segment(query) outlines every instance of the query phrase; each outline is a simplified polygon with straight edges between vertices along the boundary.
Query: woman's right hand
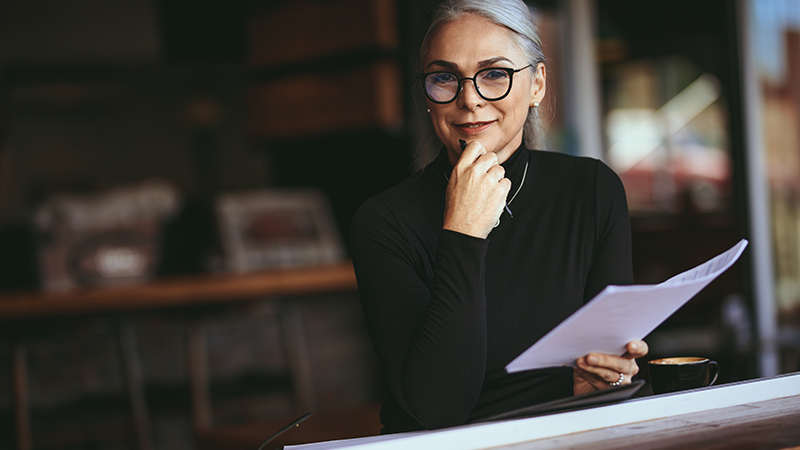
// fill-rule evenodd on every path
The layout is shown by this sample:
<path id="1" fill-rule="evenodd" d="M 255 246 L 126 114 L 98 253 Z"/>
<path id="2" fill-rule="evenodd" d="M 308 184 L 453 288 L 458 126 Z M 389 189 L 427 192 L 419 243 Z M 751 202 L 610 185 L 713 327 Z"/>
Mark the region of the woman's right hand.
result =
<path id="1" fill-rule="evenodd" d="M 503 211 L 508 193 L 511 187 L 511 181 L 505 177 L 505 170 L 499 163 L 496 154 L 488 151 L 477 141 L 472 141 L 462 152 L 449 178 L 446 194 L 443 228 L 484 239 L 488 236 Z"/>

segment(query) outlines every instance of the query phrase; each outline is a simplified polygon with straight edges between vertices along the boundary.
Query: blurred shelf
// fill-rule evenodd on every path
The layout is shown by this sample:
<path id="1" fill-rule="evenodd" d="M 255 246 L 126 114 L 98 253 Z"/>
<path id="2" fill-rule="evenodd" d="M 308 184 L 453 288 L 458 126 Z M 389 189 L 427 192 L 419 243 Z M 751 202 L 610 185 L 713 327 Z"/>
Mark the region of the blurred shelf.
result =
<path id="1" fill-rule="evenodd" d="M 331 0 L 326 2 L 310 1 L 284 2 L 269 8 L 262 8 L 253 12 L 248 21 L 248 40 L 250 47 L 249 64 L 255 67 L 264 66 L 274 68 L 294 63 L 338 55 L 361 49 L 396 49 L 400 44 L 396 0 Z"/>
<path id="2" fill-rule="evenodd" d="M 273 296 L 296 295 L 336 292 L 355 292 L 357 288 L 352 262 L 331 265 L 286 269 L 278 269 L 242 274 L 212 274 L 164 279 L 141 285 L 121 287 L 82 288 L 62 293 L 30 292 L 0 294 L 0 320 L 129 311 L 150 309 L 240 302 Z"/>

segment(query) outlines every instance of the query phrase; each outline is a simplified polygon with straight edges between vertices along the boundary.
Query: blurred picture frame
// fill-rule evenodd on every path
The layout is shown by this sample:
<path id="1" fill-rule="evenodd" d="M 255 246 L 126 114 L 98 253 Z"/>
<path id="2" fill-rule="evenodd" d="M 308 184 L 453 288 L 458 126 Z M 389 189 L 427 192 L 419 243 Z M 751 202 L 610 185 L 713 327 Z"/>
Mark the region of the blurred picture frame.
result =
<path id="1" fill-rule="evenodd" d="M 338 233 L 327 197 L 321 191 L 310 189 L 290 190 L 264 190 L 222 195 L 217 198 L 216 207 L 221 237 L 224 265 L 227 271 L 239 273 L 276 268 L 287 268 L 333 264 L 345 260 L 345 250 Z"/>

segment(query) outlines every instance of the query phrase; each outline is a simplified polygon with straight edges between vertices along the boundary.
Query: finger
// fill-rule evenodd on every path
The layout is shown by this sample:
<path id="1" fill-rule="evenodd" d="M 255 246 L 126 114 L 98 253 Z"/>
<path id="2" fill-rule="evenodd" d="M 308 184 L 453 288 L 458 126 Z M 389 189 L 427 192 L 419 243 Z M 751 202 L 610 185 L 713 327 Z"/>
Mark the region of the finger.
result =
<path id="1" fill-rule="evenodd" d="M 609 355 L 602 353 L 591 353 L 577 360 L 580 367 L 586 370 L 591 370 L 595 368 L 600 369 L 606 369 L 616 373 L 630 371 L 632 365 L 631 360 L 620 356 Z"/>
<path id="2" fill-rule="evenodd" d="M 615 371 L 605 368 L 596 368 L 592 367 L 588 368 L 584 368 L 578 367 L 585 372 L 591 374 L 604 383 L 608 384 L 616 382 L 620 379 L 620 373 L 630 379 L 631 375 L 625 372 L 619 371 Z"/>
<path id="3" fill-rule="evenodd" d="M 499 181 L 505 178 L 505 169 L 500 165 L 495 165 L 490 167 L 487 172 L 493 181 Z"/>
<path id="4" fill-rule="evenodd" d="M 608 383 L 602 378 L 592 373 L 576 367 L 575 372 L 581 377 L 592 385 L 596 389 L 604 389 L 609 387 Z"/>
<path id="5" fill-rule="evenodd" d="M 593 373 L 610 382 L 618 381 L 620 372 L 631 377 L 638 373 L 638 366 L 634 360 L 628 359 L 618 356 L 609 355 L 600 353 L 591 353 L 577 360 L 578 366 L 585 370 Z"/>
<path id="6" fill-rule="evenodd" d="M 495 170 L 493 180 L 495 182 L 504 177 L 505 170 L 499 165 L 497 155 L 491 152 L 482 154 L 471 164 L 465 161 L 471 156 L 468 155 L 460 160 L 454 169 L 457 175 L 462 176 L 469 176 L 469 178 L 478 181 L 493 169 Z M 502 174 L 498 176 L 495 168 L 502 169 Z"/>
<path id="7" fill-rule="evenodd" d="M 510 179 L 506 178 L 503 178 L 498 181 L 499 184 L 501 184 L 504 191 L 504 198 L 507 197 L 508 193 L 510 192 L 512 184 L 511 183 Z"/>
<path id="8" fill-rule="evenodd" d="M 630 384 L 632 380 L 631 377 L 625 374 L 615 373 L 613 376 L 613 380 L 598 375 L 589 371 L 584 370 L 578 367 L 575 367 L 575 372 L 597 389 L 605 389 L 613 386 Z M 619 376 L 622 375 L 622 378 Z M 619 384 L 615 383 L 619 382 Z"/>
<path id="9" fill-rule="evenodd" d="M 492 152 L 487 152 L 482 154 L 475 160 L 474 164 L 476 168 L 480 170 L 487 171 L 492 167 L 500 165 L 499 160 L 496 154 Z"/>
<path id="10" fill-rule="evenodd" d="M 461 150 L 461 155 L 457 161 L 456 166 L 474 163 L 480 156 L 487 153 L 487 150 L 483 147 L 481 143 L 477 141 L 471 141 L 466 147 L 462 152 Z"/>
<path id="11" fill-rule="evenodd" d="M 597 390 L 610 388 L 610 384 L 619 380 L 619 375 L 618 373 L 613 381 L 609 381 L 591 372 L 589 372 L 578 367 L 575 367 L 574 370 L 577 374 L 592 385 Z M 621 384 L 626 384 L 630 383 L 630 380 L 626 377 Z"/>
<path id="12" fill-rule="evenodd" d="M 645 341 L 639 340 L 629 342 L 626 346 L 626 352 L 622 357 L 629 359 L 641 358 L 647 355 L 649 351 L 649 348 Z"/>

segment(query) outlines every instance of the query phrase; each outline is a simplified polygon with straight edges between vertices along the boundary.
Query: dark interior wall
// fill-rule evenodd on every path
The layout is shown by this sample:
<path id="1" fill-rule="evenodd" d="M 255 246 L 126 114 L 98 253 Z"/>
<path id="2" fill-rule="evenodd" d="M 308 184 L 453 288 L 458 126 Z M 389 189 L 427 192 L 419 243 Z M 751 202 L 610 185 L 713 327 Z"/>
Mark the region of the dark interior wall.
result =
<path id="1" fill-rule="evenodd" d="M 10 26 L 4 27 L 1 37 L 4 100 L 7 133 L 3 149 L 4 175 L 0 192 L 0 221 L 23 211 L 47 193 L 62 191 L 93 191 L 152 178 L 168 179 L 183 192 L 192 192 L 209 182 L 229 190 L 243 189 L 266 184 L 263 155 L 251 147 L 244 130 L 244 94 L 247 78 L 240 64 L 210 58 L 201 64 L 181 64 L 161 57 L 173 50 L 161 37 L 175 34 L 161 32 L 159 10 L 149 1 L 96 2 L 85 0 L 64 2 L 42 0 L 7 4 L 3 15 Z M 212 149 L 213 180 L 199 179 L 197 163 L 198 129 L 208 129 L 203 136 Z M 198 124 L 192 111 L 204 107 L 215 109 L 217 116 L 211 124 Z"/>
<path id="2" fill-rule="evenodd" d="M 200 61 L 204 60 L 239 61 L 246 57 L 248 45 L 247 41 L 246 26 L 248 14 L 258 3 L 254 0 L 151 0 L 156 4 L 156 8 L 161 39 L 161 53 L 165 61 Z"/>
<path id="3" fill-rule="evenodd" d="M 42 63 L 121 63 L 125 64 L 157 61 L 160 53 L 160 37 L 154 2 L 147 0 L 122 0 L 111 2 L 99 0 L 32 0 L 3 2 L 0 17 L 3 26 L 0 35 L 0 52 L 7 62 Z"/>
<path id="4" fill-rule="evenodd" d="M 410 89 L 415 72 L 414 59 L 430 1 L 397 2 L 400 46 L 378 56 L 396 60 L 404 70 L 402 99 L 408 122 L 392 130 L 368 129 L 327 133 L 277 140 L 252 137 L 247 130 L 248 88 L 263 79 L 264 69 L 248 66 L 248 18 L 255 12 L 290 5 L 293 1 L 215 0 L 124 0 L 117 2 L 35 0 L 31 2 L 4 2 L 0 7 L 0 98 L 4 98 L 0 153 L 0 225 L 25 223 L 38 202 L 54 193 L 93 193 L 154 178 L 170 181 L 197 208 L 184 223 L 209 215 L 210 199 L 217 193 L 272 187 L 314 187 L 324 190 L 332 204 L 340 234 L 344 240 L 353 211 L 368 197 L 402 180 L 408 172 L 411 149 L 424 123 L 424 101 L 414 101 Z M 332 56 L 317 63 L 282 66 L 279 73 L 321 74 L 335 66 L 358 66 L 376 55 L 368 53 Z M 212 124 L 197 122 L 194 111 L 204 108 L 217 115 Z M 179 272 L 202 270 L 196 261 L 175 269 Z"/>
<path id="5" fill-rule="evenodd" d="M 90 192 L 153 178 L 167 179 L 183 192 L 191 192 L 212 181 L 229 189 L 243 188 L 264 183 L 262 155 L 249 147 L 243 126 L 243 75 L 234 70 L 224 68 L 199 71 L 173 70 L 153 67 L 141 68 L 57 68 L 30 67 L 6 71 L 9 122 L 4 151 L 7 174 L 0 197 L 6 214 L 29 206 L 48 193 L 68 191 Z M 213 180 L 200 179 L 195 155 L 199 131 L 205 131 L 206 143 L 213 146 Z M 219 120 L 208 128 L 198 126 L 192 116 L 192 110 L 205 105 L 218 110 Z"/>

